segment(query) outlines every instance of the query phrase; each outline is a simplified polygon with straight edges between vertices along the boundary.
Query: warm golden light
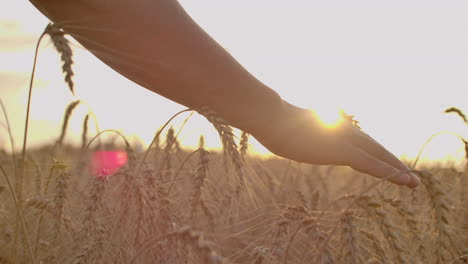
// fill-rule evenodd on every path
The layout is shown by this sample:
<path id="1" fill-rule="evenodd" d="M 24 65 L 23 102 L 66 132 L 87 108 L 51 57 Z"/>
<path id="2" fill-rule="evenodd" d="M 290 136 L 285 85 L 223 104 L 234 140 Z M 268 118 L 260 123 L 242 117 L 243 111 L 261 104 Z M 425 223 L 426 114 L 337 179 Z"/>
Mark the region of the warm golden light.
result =
<path id="1" fill-rule="evenodd" d="M 254 11 L 240 23 L 231 8 L 243 6 L 219 4 L 216 12 L 209 12 L 203 2 L 180 0 L 188 12 L 218 41 L 253 74 L 273 88 L 290 103 L 303 107 L 310 107 L 312 113 L 326 128 L 334 128 L 344 120 L 338 105 L 355 115 L 362 122 L 363 130 L 395 154 L 410 160 L 415 158 L 424 142 L 433 134 L 442 131 L 451 131 L 466 137 L 467 127 L 456 115 L 442 113 L 447 107 L 455 106 L 466 112 L 468 108 L 465 98 L 467 81 L 464 74 L 466 66 L 466 35 L 461 35 L 451 27 L 441 22 L 456 18 L 458 22 L 468 21 L 461 9 L 439 15 L 451 15 L 445 18 L 418 13 L 418 18 L 400 8 L 402 13 L 398 24 L 394 24 L 394 16 L 383 9 L 362 9 L 360 15 L 330 12 L 335 9 L 324 2 L 317 8 L 299 8 L 293 5 L 288 18 L 279 24 L 276 14 L 283 13 L 285 5 L 272 5 L 260 21 Z M 78 107 L 71 116 L 65 142 L 80 144 L 84 117 L 90 109 L 95 113 L 100 129 L 119 129 L 131 138 L 137 135 L 146 147 L 151 141 L 156 130 L 175 113 L 185 108 L 134 84 L 105 65 L 73 41 L 76 98 L 72 96 L 63 80 L 60 57 L 47 36 L 40 46 L 33 93 L 28 138 L 28 148 L 54 141 L 59 137 L 64 110 L 71 101 L 79 99 L 87 103 Z M 27 96 L 35 45 L 49 20 L 26 1 L 5 1 L 6 8 L 0 9 L 0 96 L 5 104 L 16 145 L 20 150 L 24 129 Z M 197 148 L 200 134 L 206 135 L 207 148 L 219 148 L 221 143 L 211 124 L 195 114 L 179 135 L 182 146 Z M 457 137 L 441 136 L 433 140 L 424 151 L 421 160 L 464 160 L 464 146 Z M 272 155 L 252 137 L 249 151 L 256 155 Z M 9 138 L 0 136 L 0 148 L 9 149 Z M 170 123 L 178 129 L 184 120 L 185 115 Z M 263 10 L 263 3 L 256 2 L 251 9 Z M 0 129 L 4 132 L 5 121 L 0 117 Z M 303 12 L 315 12 L 313 16 L 296 15 Z M 408 25 L 417 32 L 409 32 L 402 25 Z M 88 132 L 90 137 L 97 133 L 92 127 Z M 383 33 L 379 25 L 389 26 Z M 305 7 L 311 2 L 303 1 Z M 435 24 L 439 30 L 432 31 Z M 417 56 L 413 47 L 418 47 Z M 317 21 L 324 21 L 318 27 Z"/>
<path id="2" fill-rule="evenodd" d="M 341 123 L 344 121 L 344 114 L 343 110 L 337 107 L 332 107 L 322 106 L 324 107 L 319 107 L 311 111 L 316 115 L 316 117 L 322 125 L 328 128 L 332 128 L 336 127 Z"/>

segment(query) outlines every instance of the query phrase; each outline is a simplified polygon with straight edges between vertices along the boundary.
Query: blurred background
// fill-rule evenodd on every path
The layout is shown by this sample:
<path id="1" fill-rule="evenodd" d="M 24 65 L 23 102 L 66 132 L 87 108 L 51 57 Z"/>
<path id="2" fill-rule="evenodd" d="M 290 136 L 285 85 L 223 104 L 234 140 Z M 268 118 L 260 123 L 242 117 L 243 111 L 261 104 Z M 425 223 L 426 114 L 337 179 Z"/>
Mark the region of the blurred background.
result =
<path id="1" fill-rule="evenodd" d="M 464 1 L 266 1 L 238 1 L 180 0 L 181 4 L 198 23 L 256 77 L 274 89 L 285 99 L 299 106 L 331 113 L 339 107 L 360 121 L 362 128 L 398 156 L 409 159 L 414 158 L 423 144 L 433 133 L 449 131 L 468 137 L 467 126 L 454 114 L 446 115 L 443 111 L 452 105 L 468 112 L 468 2 Z M 79 99 L 84 101 L 73 114 L 66 141 L 79 143 L 83 119 L 90 108 L 95 112 L 101 129 L 119 129 L 135 142 L 149 143 L 157 130 L 174 114 L 186 108 L 146 90 L 120 76 L 74 42 L 75 97 L 72 96 L 63 80 L 60 59 L 49 39 L 45 38 L 40 47 L 33 97 L 29 146 L 37 146 L 55 141 L 59 135 L 62 117 L 66 107 L 71 101 Z M 28 89 L 36 41 L 49 21 L 27 1 L 5 0 L 0 11 L 0 97 L 6 105 L 17 148 L 21 146 Z M 424 160 L 443 160 L 460 161 L 464 155 L 464 146 L 456 136 L 445 134 L 435 138 L 424 152 Z M 199 134 L 205 134 L 208 147 L 220 146 L 216 133 L 204 119 L 195 115 L 187 124 L 180 135 L 182 145 L 196 147 Z M 8 134 L 3 116 L 0 120 L 0 148 L 9 149 Z M 253 143 L 251 148 L 258 153 L 268 153 L 260 144 Z M 173 124 L 176 129 L 180 127 L 187 114 L 177 117 Z"/>

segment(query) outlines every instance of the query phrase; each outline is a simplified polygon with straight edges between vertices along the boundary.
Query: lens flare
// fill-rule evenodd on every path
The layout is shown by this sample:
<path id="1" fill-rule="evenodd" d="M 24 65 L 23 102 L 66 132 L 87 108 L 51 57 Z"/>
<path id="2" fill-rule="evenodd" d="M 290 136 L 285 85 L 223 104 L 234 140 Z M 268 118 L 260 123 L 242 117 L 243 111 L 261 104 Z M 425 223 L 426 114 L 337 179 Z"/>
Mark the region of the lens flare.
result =
<path id="1" fill-rule="evenodd" d="M 96 177 L 107 177 L 112 175 L 119 169 L 127 163 L 128 159 L 127 153 L 123 151 L 97 151 L 93 153 L 91 162 L 92 166 L 91 171 L 92 169 L 92 174 Z"/>

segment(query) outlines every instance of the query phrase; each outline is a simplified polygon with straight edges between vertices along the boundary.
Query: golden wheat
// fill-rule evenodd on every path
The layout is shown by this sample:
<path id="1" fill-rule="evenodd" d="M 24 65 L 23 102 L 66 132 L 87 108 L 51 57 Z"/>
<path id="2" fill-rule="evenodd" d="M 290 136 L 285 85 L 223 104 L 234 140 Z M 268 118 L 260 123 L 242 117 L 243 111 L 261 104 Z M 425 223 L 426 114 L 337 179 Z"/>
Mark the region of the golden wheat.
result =
<path id="1" fill-rule="evenodd" d="M 174 128 L 169 128 L 165 138 L 160 137 L 163 129 L 158 131 L 149 149 L 144 153 L 136 152 L 123 134 L 115 130 L 97 131 L 97 135 L 87 141 L 89 114 L 84 117 L 81 148 L 64 145 L 67 128 L 72 113 L 80 101 L 74 101 L 65 110 L 62 128 L 57 144 L 63 146 L 63 151 L 55 151 L 54 146 L 26 150 L 26 140 L 20 163 L 14 153 L 0 152 L 0 166 L 3 177 L 0 184 L 0 241 L 0 263 L 193 263 L 251 263 L 255 264 L 338 263 L 466 263 L 468 251 L 468 231 L 466 202 L 468 187 L 468 166 L 461 172 L 432 168 L 419 172 L 424 187 L 410 192 L 385 182 L 374 180 L 344 168 L 304 165 L 278 158 L 264 159 L 248 154 L 248 134 L 242 132 L 238 146 L 232 128 L 215 112 L 207 108 L 197 110 L 211 122 L 221 138 L 222 152 L 207 150 L 202 136 L 197 151 L 188 151 L 182 148 Z M 102 169 L 97 176 L 90 171 L 92 151 L 103 148 L 120 149 L 128 154 L 128 163 L 113 174 Z M 50 23 L 46 30 L 61 55 L 67 84 L 73 93 L 72 53 L 64 32 Z M 94 140 L 108 141 L 100 135 L 111 131 L 125 141 L 123 146 L 113 140 L 91 147 Z M 11 176 L 15 176 L 16 189 L 10 181 Z M 223 159 L 229 160 L 227 169 L 223 167 Z M 468 142 L 461 138 L 465 145 L 468 159 Z M 232 166 L 236 175 L 230 174 Z M 168 126 L 172 118 L 163 127 Z"/>

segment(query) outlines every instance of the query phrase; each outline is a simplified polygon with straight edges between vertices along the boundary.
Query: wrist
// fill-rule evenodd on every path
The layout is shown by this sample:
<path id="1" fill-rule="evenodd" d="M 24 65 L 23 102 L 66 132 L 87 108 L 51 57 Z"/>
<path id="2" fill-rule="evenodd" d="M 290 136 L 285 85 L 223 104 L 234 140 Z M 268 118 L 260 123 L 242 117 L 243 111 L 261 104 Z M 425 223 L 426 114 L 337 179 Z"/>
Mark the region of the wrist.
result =
<path id="1" fill-rule="evenodd" d="M 218 113 L 221 117 L 227 121 L 229 125 L 233 126 L 254 136 L 259 135 L 267 134 L 269 130 L 285 116 L 286 107 L 287 105 L 275 91 L 262 84 L 252 88 L 243 87 L 242 89 L 228 89 L 231 91 L 236 91 L 237 94 L 223 95 L 224 98 L 215 98 L 213 99 L 210 107 Z"/>
<path id="2" fill-rule="evenodd" d="M 270 136 L 271 132 L 277 128 L 275 127 L 282 123 L 290 110 L 290 105 L 286 102 L 273 90 L 263 85 L 262 89 L 251 89 L 244 99 L 237 102 L 233 102 L 232 108 L 228 107 L 224 108 L 232 111 L 231 115 L 226 115 L 226 120 L 232 125 L 248 133 L 257 138 L 262 138 Z"/>

